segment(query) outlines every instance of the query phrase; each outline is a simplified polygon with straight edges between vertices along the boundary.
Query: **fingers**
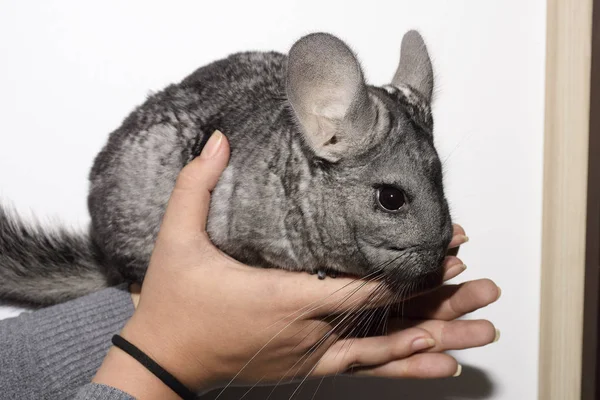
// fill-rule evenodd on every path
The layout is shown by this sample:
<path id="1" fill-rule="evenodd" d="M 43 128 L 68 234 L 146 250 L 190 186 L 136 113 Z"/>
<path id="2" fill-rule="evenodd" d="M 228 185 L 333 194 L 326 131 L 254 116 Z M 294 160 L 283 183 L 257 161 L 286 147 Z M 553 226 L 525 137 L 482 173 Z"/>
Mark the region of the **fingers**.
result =
<path id="1" fill-rule="evenodd" d="M 463 228 L 457 224 L 453 224 L 453 236 L 448 248 L 447 254 L 451 256 L 456 256 L 458 253 L 460 245 L 466 243 L 469 239 L 466 234 Z"/>
<path id="2" fill-rule="evenodd" d="M 466 270 L 466 265 L 458 258 L 454 256 L 447 256 L 444 260 L 444 264 L 443 264 L 445 272 L 443 277 L 444 282 L 454 278 Z"/>
<path id="3" fill-rule="evenodd" d="M 501 292 L 500 288 L 492 281 L 488 279 L 481 279 L 479 280 L 471 281 L 458 285 L 446 285 L 442 286 L 436 290 L 411 299 L 404 303 L 403 312 L 403 317 L 411 317 L 419 319 L 429 319 L 452 320 L 486 306 L 498 300 L 500 296 Z"/>
<path id="4" fill-rule="evenodd" d="M 438 320 L 414 321 L 410 322 L 405 319 L 394 319 L 389 321 L 389 328 L 393 335 L 397 332 L 401 332 L 406 329 L 412 330 L 416 328 L 422 329 L 428 332 L 434 340 L 434 345 L 424 350 L 431 352 L 442 352 L 450 350 L 459 350 L 480 347 L 493 343 L 499 339 L 499 332 L 491 322 L 486 320 L 465 320 L 443 321 Z"/>
<path id="5" fill-rule="evenodd" d="M 425 330 L 417 328 L 410 328 L 403 330 L 399 330 L 389 335 L 356 339 L 347 339 L 336 342 L 322 357 L 314 371 L 315 376 L 331 375 L 344 372 L 354 366 L 371 366 L 387 364 L 392 361 L 405 358 L 417 352 L 433 347 L 435 343 L 430 334 Z"/>
<path id="6" fill-rule="evenodd" d="M 453 236 L 462 235 L 466 236 L 466 234 L 464 228 L 459 224 L 454 223 L 453 226 Z"/>
<path id="7" fill-rule="evenodd" d="M 436 378 L 453 376 L 460 369 L 453 358 L 437 357 L 443 352 L 485 346 L 498 340 L 499 333 L 491 322 L 484 320 L 439 321 L 435 320 L 419 321 L 413 327 L 407 327 L 407 321 L 402 318 L 389 321 L 389 333 L 384 336 L 345 339 L 337 342 L 324 354 L 314 371 L 314 375 L 318 376 L 336 374 L 348 371 L 356 375 L 404 378 Z M 418 353 L 431 353 L 431 358 Z"/>
<path id="8" fill-rule="evenodd" d="M 383 365 L 368 367 L 361 367 L 353 368 L 350 373 L 357 376 L 395 378 L 406 378 L 429 379 L 450 377 L 460 375 L 461 367 L 454 358 L 446 354 L 438 353 L 419 353 L 403 359 L 392 361 Z"/>
<path id="9" fill-rule="evenodd" d="M 466 320 L 444 321 L 435 320 L 419 321 L 408 321 L 404 319 L 394 319 L 389 321 L 389 331 L 388 335 L 359 338 L 351 338 L 338 341 L 324 354 L 315 370 L 315 375 L 328 375 L 340 373 L 359 365 L 362 369 L 369 367 L 381 366 L 407 358 L 418 352 L 433 352 L 437 353 L 452 350 L 459 350 L 484 346 L 499 340 L 499 332 L 492 323 L 486 320 Z"/>
<path id="10" fill-rule="evenodd" d="M 229 160 L 229 147 L 227 139 L 221 132 L 215 131 L 204 147 L 200 155 L 183 168 L 178 177 L 167 208 L 160 233 L 168 235 L 174 233 L 172 231 L 196 234 L 205 231 L 210 199 L 210 193 L 216 185 Z M 171 232 L 163 232 L 166 230 Z"/>
<path id="11" fill-rule="evenodd" d="M 455 224 L 453 226 L 453 236 L 451 241 L 448 247 L 451 249 L 459 246 L 467 242 L 468 242 L 469 239 L 461 225 Z"/>

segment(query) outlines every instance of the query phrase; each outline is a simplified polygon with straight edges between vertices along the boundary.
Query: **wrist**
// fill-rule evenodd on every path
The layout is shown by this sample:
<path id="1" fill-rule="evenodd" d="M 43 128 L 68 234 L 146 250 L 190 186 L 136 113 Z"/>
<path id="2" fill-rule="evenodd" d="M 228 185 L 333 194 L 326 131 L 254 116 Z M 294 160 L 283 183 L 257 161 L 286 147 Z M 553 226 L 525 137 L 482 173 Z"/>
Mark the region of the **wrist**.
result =
<path id="1" fill-rule="evenodd" d="M 100 368 L 93 379 L 92 382 L 109 386 L 120 390 L 138 399 L 152 400 L 156 399 L 175 400 L 180 397 L 136 360 L 121 350 L 115 347 L 111 347 Z"/>
<path id="2" fill-rule="evenodd" d="M 203 367 L 201 363 L 191 357 L 190 352 L 177 338 L 177 332 L 168 332 L 169 326 L 160 325 L 152 327 L 147 323 L 148 318 L 140 317 L 140 311 L 137 311 L 139 305 L 141 292 L 141 284 L 133 283 L 129 287 L 132 302 L 136 311 L 131 319 L 127 323 L 120 334 L 151 358 L 183 384 L 191 390 L 200 391 L 206 390 L 211 387 L 213 380 L 209 378 L 210 372 Z"/>
<path id="3" fill-rule="evenodd" d="M 133 344 L 190 390 L 200 392 L 212 388 L 213 380 L 211 374 L 194 355 L 199 353 L 195 347 L 192 352 L 184 341 L 179 338 L 176 332 L 170 332 L 168 326 L 151 326 L 137 311 L 119 334 Z"/>

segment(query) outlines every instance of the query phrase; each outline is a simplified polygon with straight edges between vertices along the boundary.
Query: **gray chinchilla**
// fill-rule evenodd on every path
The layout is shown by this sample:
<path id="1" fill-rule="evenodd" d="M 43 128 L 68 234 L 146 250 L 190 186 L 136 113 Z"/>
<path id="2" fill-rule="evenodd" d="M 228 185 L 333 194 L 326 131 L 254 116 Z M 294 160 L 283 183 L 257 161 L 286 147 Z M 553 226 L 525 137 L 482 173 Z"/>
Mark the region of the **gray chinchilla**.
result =
<path id="1" fill-rule="evenodd" d="M 433 121 L 430 106 L 434 82 L 431 62 L 421 35 L 411 30 L 402 41 L 400 63 L 390 85 L 379 87 L 366 85 L 359 63 L 350 48 L 335 36 L 323 33 L 309 34 L 295 43 L 287 56 L 273 52 L 251 52 L 235 54 L 198 69 L 182 81 L 152 96 L 127 117 L 98 155 L 90 175 L 89 209 L 92 221 L 87 234 L 58 229 L 49 230 L 27 225 L 0 208 L 0 299 L 35 306 L 59 303 L 125 280 L 142 281 L 165 207 L 179 171 L 198 154 L 209 137 L 217 128 L 226 134 L 231 143 L 231 160 L 212 195 L 207 232 L 217 247 L 237 260 L 255 266 L 365 276 L 377 272 L 382 280 L 400 293 L 408 287 L 415 290 L 432 288 L 442 282 L 442 262 L 453 231 L 442 182 L 442 167 L 433 142 Z"/>

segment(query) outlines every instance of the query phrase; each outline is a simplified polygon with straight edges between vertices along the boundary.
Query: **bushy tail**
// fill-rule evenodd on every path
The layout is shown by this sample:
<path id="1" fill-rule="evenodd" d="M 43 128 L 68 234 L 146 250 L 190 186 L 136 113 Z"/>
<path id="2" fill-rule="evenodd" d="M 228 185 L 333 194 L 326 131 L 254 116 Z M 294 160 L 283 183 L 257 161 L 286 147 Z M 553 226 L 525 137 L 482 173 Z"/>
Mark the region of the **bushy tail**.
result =
<path id="1" fill-rule="evenodd" d="M 43 306 L 55 304 L 87 294 L 118 283 L 121 278 L 105 266 L 100 253 L 94 246 L 87 233 L 73 233 L 63 228 L 55 229 L 48 229 L 24 223 L 12 213 L 0 207 L 0 300 L 16 304 L 32 306 Z"/>

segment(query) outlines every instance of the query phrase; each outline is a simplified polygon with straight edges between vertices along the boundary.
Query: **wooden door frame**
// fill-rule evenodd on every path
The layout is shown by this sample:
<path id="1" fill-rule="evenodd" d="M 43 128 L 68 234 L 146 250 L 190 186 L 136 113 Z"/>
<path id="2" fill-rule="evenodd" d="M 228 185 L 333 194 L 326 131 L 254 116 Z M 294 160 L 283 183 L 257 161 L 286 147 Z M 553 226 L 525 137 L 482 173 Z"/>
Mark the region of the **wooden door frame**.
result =
<path id="1" fill-rule="evenodd" d="M 588 162 L 587 215 L 586 242 L 586 262 L 584 302 L 584 313 L 581 392 L 582 391 L 581 399 L 600 399 L 600 348 L 598 344 L 600 329 L 600 307 L 599 303 L 600 279 L 600 156 L 600 102 L 600 0 L 594 0 L 594 6 L 592 24 L 592 51 L 590 91 L 590 120 Z"/>
<path id="2" fill-rule="evenodd" d="M 582 378 L 584 369 L 588 375 L 591 367 L 595 376 L 595 360 L 591 361 L 590 350 L 595 354 L 597 328 L 593 333 L 591 327 L 596 325 L 596 312 L 587 325 L 586 345 L 594 346 L 584 352 L 584 285 L 586 278 L 586 248 L 587 230 L 588 206 L 588 175 L 590 116 L 590 97 L 593 0 L 547 0 L 546 87 L 544 155 L 542 258 L 539 360 L 539 400 L 576 400 L 582 398 L 583 392 Z M 597 308 L 597 294 L 589 296 Z M 586 397 L 592 394 L 589 385 L 585 387 Z M 598 291 L 598 275 L 596 271 L 595 284 Z"/>

